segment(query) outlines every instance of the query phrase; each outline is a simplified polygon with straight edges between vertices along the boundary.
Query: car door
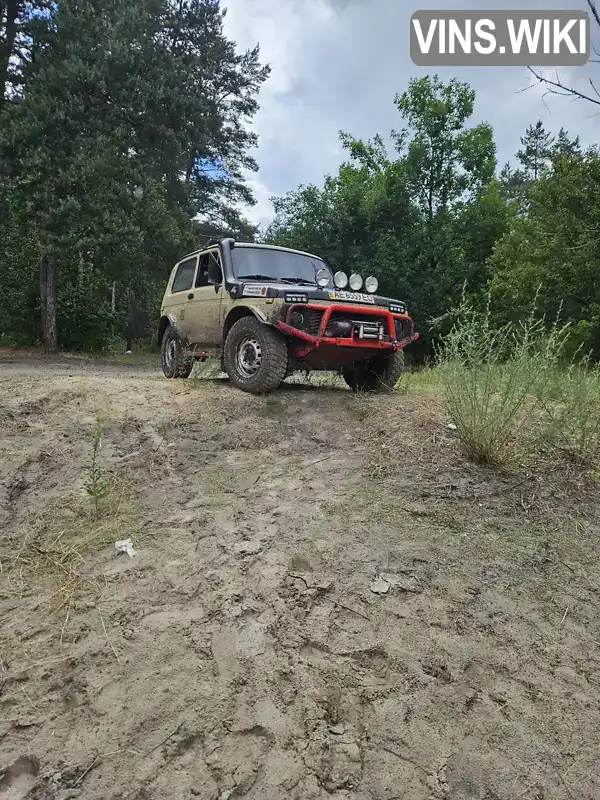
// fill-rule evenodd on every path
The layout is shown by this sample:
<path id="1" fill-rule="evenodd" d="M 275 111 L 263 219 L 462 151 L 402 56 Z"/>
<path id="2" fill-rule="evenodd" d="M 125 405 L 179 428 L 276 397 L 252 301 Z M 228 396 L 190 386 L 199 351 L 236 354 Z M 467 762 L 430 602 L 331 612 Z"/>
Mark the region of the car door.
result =
<path id="1" fill-rule="evenodd" d="M 190 338 L 190 324 L 191 320 L 190 305 L 194 298 L 194 287 L 198 262 L 198 256 L 193 256 L 185 259 L 176 265 L 170 289 L 166 294 L 164 302 L 164 313 L 174 319 L 180 332 L 186 337 Z"/>
<path id="2" fill-rule="evenodd" d="M 199 255 L 199 264 L 192 293 L 194 297 L 188 301 L 187 321 L 190 331 L 189 338 L 194 344 L 208 348 L 214 348 L 221 344 L 222 330 L 221 308 L 223 293 L 222 271 L 218 249 L 213 249 Z M 213 282 L 216 275 L 221 276 L 218 283 Z"/>

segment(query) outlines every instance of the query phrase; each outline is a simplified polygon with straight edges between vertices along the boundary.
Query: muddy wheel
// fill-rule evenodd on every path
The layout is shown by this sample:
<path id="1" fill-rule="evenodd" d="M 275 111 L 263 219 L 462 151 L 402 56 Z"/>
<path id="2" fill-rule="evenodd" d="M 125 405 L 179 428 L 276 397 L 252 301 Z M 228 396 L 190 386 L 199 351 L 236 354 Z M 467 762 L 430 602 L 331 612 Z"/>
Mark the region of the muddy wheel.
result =
<path id="1" fill-rule="evenodd" d="M 162 341 L 162 367 L 164 375 L 168 378 L 188 378 L 193 368 L 193 359 L 185 356 L 183 350 L 180 339 L 176 334 L 173 328 L 169 325 L 166 329 Z"/>
<path id="2" fill-rule="evenodd" d="M 392 391 L 404 370 L 404 354 L 402 349 L 385 357 L 375 358 L 343 368 L 342 374 L 349 387 L 354 391 Z"/>
<path id="3" fill-rule="evenodd" d="M 261 394 L 271 392 L 278 388 L 285 376 L 288 365 L 288 347 L 286 339 L 277 331 L 261 323 L 254 317 L 247 316 L 237 321 L 230 329 L 224 347 L 224 359 L 225 369 L 231 381 L 237 388 L 250 393 Z"/>

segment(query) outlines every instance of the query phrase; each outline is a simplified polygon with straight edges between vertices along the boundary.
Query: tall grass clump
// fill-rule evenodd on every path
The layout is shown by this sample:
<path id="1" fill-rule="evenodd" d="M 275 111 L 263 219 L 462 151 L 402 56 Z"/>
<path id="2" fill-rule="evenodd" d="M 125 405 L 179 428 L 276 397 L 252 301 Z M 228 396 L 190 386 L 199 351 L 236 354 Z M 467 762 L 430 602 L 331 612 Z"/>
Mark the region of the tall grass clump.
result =
<path id="1" fill-rule="evenodd" d="M 437 358 L 442 381 L 442 397 L 447 414 L 456 426 L 457 434 L 468 456 L 479 463 L 502 465 L 508 461 L 529 434 L 531 426 L 526 424 L 535 418 L 540 406 L 540 399 L 547 396 L 558 372 L 568 333 L 567 329 L 556 324 L 548 329 L 542 320 L 535 320 L 533 312 L 525 322 L 496 327 L 491 324 L 489 304 L 484 310 L 475 309 L 464 297 L 453 313 L 456 321 L 437 349 Z"/>
<path id="2" fill-rule="evenodd" d="M 590 366 L 587 358 L 580 362 L 574 361 L 558 375 L 551 394 L 543 404 L 548 418 L 545 433 L 551 445 L 579 466 L 586 467 L 597 466 L 600 462 L 600 366 Z"/>

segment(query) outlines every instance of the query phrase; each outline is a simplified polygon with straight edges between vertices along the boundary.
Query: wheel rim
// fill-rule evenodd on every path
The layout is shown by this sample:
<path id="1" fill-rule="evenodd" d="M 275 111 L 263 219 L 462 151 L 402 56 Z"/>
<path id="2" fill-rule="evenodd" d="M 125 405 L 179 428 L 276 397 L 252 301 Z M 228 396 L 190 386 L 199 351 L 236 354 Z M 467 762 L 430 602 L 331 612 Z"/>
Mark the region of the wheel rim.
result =
<path id="1" fill-rule="evenodd" d="M 262 350 L 259 341 L 254 337 L 249 336 L 244 338 L 238 346 L 236 354 L 236 364 L 240 374 L 246 378 L 250 378 L 256 375 L 262 363 Z"/>
<path id="2" fill-rule="evenodd" d="M 169 339 L 166 345 L 165 352 L 165 364 L 168 369 L 170 369 L 174 366 L 176 359 L 176 343 L 174 339 Z"/>

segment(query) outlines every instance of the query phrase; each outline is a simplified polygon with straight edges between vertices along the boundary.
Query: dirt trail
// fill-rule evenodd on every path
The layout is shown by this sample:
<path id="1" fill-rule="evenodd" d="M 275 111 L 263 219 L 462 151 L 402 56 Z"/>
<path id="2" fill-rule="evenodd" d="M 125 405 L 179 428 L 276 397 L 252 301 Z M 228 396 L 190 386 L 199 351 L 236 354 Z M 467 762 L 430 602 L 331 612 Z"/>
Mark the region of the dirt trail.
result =
<path id="1" fill-rule="evenodd" d="M 115 377 L 162 377 L 162 371 L 160 367 L 160 357 L 156 356 L 156 364 L 119 363 L 112 361 L 100 362 L 82 358 L 48 357 L 42 357 L 35 355 L 25 358 L 12 358 L 5 356 L 0 352 L 0 378 L 14 375 L 44 377 L 70 377 L 82 375 L 111 375 Z"/>
<path id="2" fill-rule="evenodd" d="M 407 395 L 362 398 L 340 388 L 294 385 L 264 399 L 243 395 L 224 382 L 178 382 L 100 369 L 82 374 L 54 365 L 40 372 L 0 374 L 0 797 L 34 800 L 229 800 L 326 800 L 600 798 L 599 527 L 597 493 L 581 485 L 498 476 L 465 462 L 435 400 Z M 95 511 L 83 488 L 92 447 L 90 428 L 100 413 L 105 433 L 99 459 L 111 489 Z M 136 556 L 116 553 L 113 542 L 132 537 Z"/>

